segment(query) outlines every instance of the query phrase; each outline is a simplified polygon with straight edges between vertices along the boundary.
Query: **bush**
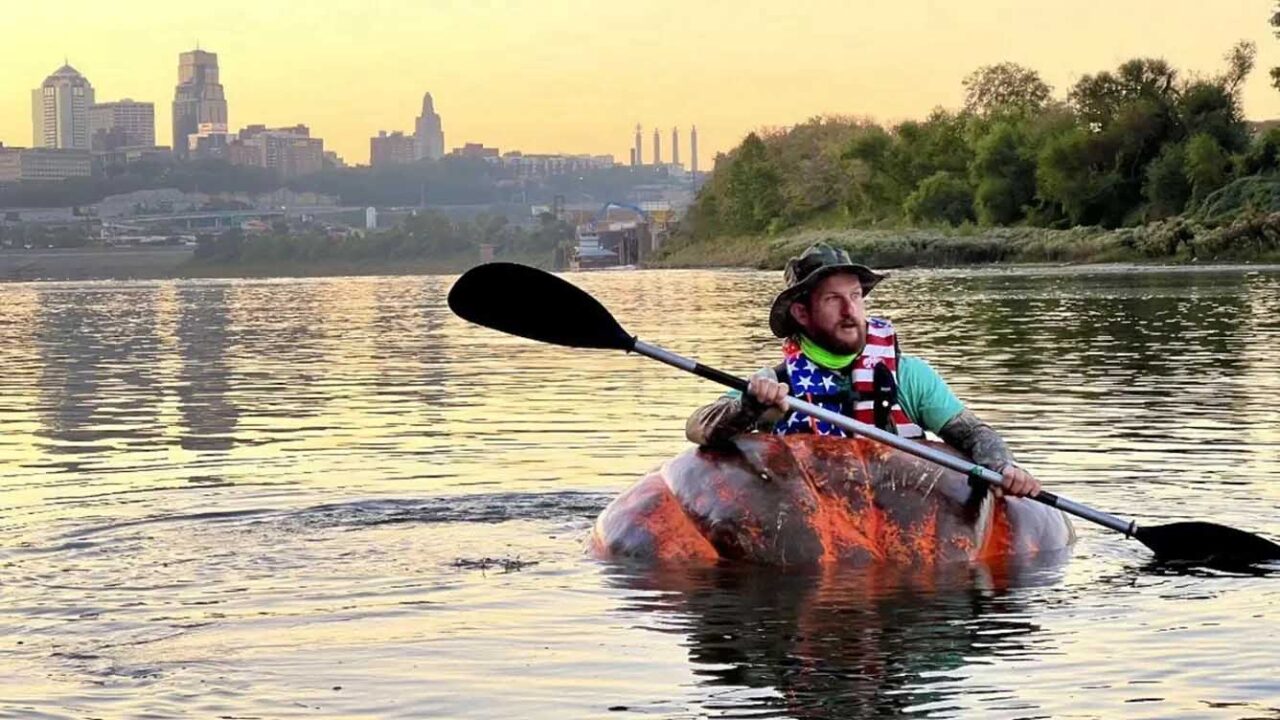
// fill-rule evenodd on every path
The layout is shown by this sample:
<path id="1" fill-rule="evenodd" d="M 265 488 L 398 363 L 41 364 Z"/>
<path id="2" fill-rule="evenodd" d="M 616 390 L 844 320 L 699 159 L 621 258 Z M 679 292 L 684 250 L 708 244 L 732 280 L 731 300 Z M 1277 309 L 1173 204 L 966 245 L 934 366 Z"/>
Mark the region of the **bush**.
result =
<path id="1" fill-rule="evenodd" d="M 903 210 L 905 215 L 914 222 L 929 223 L 943 222 L 955 226 L 965 222 L 974 220 L 973 191 L 966 181 L 950 172 L 941 171 L 925 179 L 904 201 Z"/>

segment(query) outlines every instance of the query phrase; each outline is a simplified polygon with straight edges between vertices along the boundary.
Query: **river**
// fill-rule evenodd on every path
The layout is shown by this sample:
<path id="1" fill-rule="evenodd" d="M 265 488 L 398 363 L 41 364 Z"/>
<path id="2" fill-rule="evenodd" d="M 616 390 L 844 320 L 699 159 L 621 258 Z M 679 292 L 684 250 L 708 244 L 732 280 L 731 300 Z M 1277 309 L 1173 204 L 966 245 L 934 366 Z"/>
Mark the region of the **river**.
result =
<path id="1" fill-rule="evenodd" d="M 1280 717 L 1280 580 L 1276 569 L 1237 573 L 1156 567 L 1143 546 L 1079 521 L 1075 548 L 1000 579 L 963 566 L 930 575 L 886 569 L 783 573 L 749 568 L 656 571 L 588 559 L 582 545 L 595 515 L 621 490 L 685 446 L 684 417 L 720 393 L 716 386 L 636 356 L 548 347 L 470 326 L 448 313 L 444 298 L 453 278 L 427 277 L 3 284 L 0 292 L 0 718 L 171 717 L 524 718 L 633 717 Z M 967 404 L 1004 433 L 1021 461 L 1057 493 L 1143 522 L 1206 519 L 1280 537 L 1280 267 L 1153 269 L 1098 267 L 900 271 L 870 296 L 870 310 L 898 325 L 904 350 L 929 360 Z M 764 317 L 781 274 L 746 271 L 639 271 L 572 275 L 642 339 L 743 375 L 777 359 Z"/>

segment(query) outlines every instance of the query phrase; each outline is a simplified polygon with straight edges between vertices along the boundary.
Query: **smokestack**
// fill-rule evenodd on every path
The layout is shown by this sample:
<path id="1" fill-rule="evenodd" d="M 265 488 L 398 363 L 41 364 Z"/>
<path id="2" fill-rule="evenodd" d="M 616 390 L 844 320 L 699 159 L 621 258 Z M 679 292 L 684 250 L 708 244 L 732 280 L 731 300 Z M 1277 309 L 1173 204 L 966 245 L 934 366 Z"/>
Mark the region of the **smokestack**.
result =
<path id="1" fill-rule="evenodd" d="M 638 123 L 635 130 L 634 149 L 634 165 L 640 165 L 643 159 L 642 152 L 642 128 Z"/>
<path id="2" fill-rule="evenodd" d="M 698 137 L 696 127 L 696 125 L 691 128 L 690 154 L 691 152 L 691 173 L 695 175 L 698 171 Z"/>
<path id="3" fill-rule="evenodd" d="M 660 135 L 659 130 L 655 127 L 653 134 L 653 164 L 656 166 L 662 164 L 661 158 Z"/>
<path id="4" fill-rule="evenodd" d="M 630 165 L 635 167 L 636 163 L 636 152 L 634 147 L 629 150 L 630 160 Z"/>
<path id="5" fill-rule="evenodd" d="M 672 159 L 671 161 L 673 165 L 680 165 L 679 148 L 679 143 L 678 128 L 673 126 L 671 138 L 672 148 Z"/>

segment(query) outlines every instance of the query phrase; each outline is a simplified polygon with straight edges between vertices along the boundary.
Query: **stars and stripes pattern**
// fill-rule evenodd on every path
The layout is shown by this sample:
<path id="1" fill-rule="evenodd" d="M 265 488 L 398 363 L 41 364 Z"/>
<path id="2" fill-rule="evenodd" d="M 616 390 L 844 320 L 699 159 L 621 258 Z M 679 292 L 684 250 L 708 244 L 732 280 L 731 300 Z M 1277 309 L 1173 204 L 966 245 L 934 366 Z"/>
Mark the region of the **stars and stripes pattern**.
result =
<path id="1" fill-rule="evenodd" d="M 895 388 L 897 384 L 897 346 L 895 328 L 886 320 L 871 317 L 868 321 L 866 345 L 851 367 L 852 372 L 843 376 L 819 365 L 802 352 L 798 342 L 789 339 L 784 343 L 785 367 L 791 393 L 823 408 L 871 425 L 875 425 L 874 378 L 876 366 L 882 364 L 893 374 Z M 774 427 L 775 434 L 810 433 L 844 437 L 849 435 L 843 429 L 800 412 L 791 412 Z M 924 430 L 911 420 L 901 408 L 895 396 L 889 415 L 898 434 L 907 437 L 923 437 Z"/>

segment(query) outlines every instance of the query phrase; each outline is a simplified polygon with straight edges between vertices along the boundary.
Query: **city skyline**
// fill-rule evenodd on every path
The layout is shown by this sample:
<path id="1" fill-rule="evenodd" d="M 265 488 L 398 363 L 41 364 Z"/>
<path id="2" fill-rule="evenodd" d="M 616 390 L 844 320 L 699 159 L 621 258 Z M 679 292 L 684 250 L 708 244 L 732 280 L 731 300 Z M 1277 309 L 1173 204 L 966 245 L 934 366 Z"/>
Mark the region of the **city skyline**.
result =
<path id="1" fill-rule="evenodd" d="M 451 132 L 445 152 L 469 142 L 528 152 L 607 153 L 625 163 L 637 122 L 647 130 L 697 125 L 703 136 L 697 164 L 703 168 L 753 129 L 790 125 L 823 114 L 868 116 L 887 122 L 923 116 L 934 106 L 959 107 L 964 76 L 977 66 L 1010 59 L 1038 70 L 1060 96 L 1074 80 L 1136 56 L 1161 56 L 1185 72 L 1207 75 L 1221 71 L 1226 50 L 1241 38 L 1259 43 L 1258 67 L 1242 90 L 1244 109 L 1251 120 L 1280 116 L 1280 94 L 1269 87 L 1267 68 L 1280 63 L 1280 47 L 1267 26 L 1268 4 L 1242 0 L 1207 6 L 1194 2 L 1077 3 L 1075 7 L 1047 6 L 1025 14 L 1018 3 L 976 0 L 962 8 L 925 3 L 873 4 L 857 9 L 818 2 L 801 15 L 763 2 L 753 11 L 646 1 L 623 8 L 508 1 L 464 6 L 386 2 L 371 16 L 366 10 L 318 2 L 305 16 L 263 3 L 229 0 L 227 11 L 212 17 L 189 8 L 159 14 L 153 2 L 124 0 L 108 9 L 74 0 L 58 12 L 59 48 L 43 36 L 19 34 L 0 70 L 0 143 L 23 147 L 32 136 L 29 93 L 67 57 L 105 99 L 129 97 L 165 108 L 173 98 L 175 56 L 199 47 L 218 54 L 231 126 L 308 124 L 339 156 L 364 163 L 371 138 L 382 128 L 409 128 L 421 110 L 422 92 L 431 91 Z M 14 22 L 45 26 L 55 20 L 53 10 L 22 6 L 6 12 Z M 156 137 L 173 137 L 169 112 L 156 112 Z M 148 43 L 121 42 L 125 30 L 148 37 Z M 628 27 L 646 27 L 646 34 L 629 34 Z"/>

